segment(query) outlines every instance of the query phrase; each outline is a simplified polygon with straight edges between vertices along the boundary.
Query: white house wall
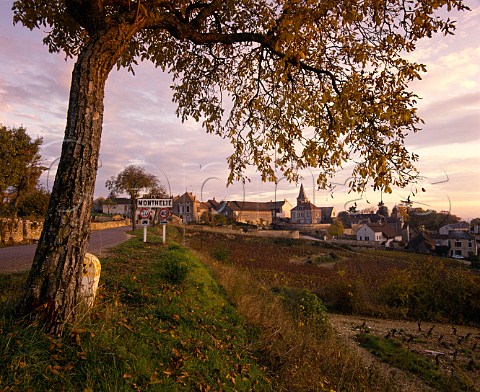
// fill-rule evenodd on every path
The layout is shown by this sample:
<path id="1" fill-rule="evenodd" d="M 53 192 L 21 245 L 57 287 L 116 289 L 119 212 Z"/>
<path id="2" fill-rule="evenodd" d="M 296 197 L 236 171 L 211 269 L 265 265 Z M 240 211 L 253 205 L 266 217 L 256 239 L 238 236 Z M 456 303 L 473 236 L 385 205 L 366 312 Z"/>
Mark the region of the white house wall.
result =
<path id="1" fill-rule="evenodd" d="M 357 232 L 356 237 L 357 235 L 357 240 L 362 241 L 372 241 L 381 242 L 382 238 L 381 237 L 382 233 L 376 233 L 369 227 L 365 225 L 363 225 Z M 380 239 L 377 239 L 378 236 L 375 234 L 380 234 Z"/>

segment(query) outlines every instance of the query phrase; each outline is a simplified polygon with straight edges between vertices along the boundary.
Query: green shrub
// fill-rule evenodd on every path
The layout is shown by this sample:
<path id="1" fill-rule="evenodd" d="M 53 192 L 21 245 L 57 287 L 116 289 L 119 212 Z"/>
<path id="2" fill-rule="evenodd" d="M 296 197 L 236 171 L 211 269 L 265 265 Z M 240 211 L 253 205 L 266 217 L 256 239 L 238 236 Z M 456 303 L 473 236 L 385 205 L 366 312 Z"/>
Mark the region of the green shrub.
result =
<path id="1" fill-rule="evenodd" d="M 478 322 L 480 318 L 479 314 L 480 308 L 480 289 L 472 274 L 465 270 L 455 267 L 448 267 L 432 258 L 426 258 L 411 264 L 406 270 L 393 273 L 380 289 L 380 293 L 387 306 L 397 311 L 399 316 L 414 319 L 448 321 L 456 323 L 471 322 Z"/>
<path id="2" fill-rule="evenodd" d="M 280 297 L 281 297 L 284 307 L 298 320 L 316 327 L 318 332 L 322 331 L 323 332 L 327 331 L 328 325 L 327 310 L 321 299 L 316 295 L 307 289 L 299 290 L 295 290 L 285 287 L 281 288 L 273 288 L 272 291 Z"/>
<path id="3" fill-rule="evenodd" d="M 173 241 L 172 241 L 169 243 L 168 250 L 172 251 L 170 250 L 177 250 L 181 249 L 181 246 L 177 243 Z"/>
<path id="4" fill-rule="evenodd" d="M 306 262 L 307 264 L 316 265 L 317 265 L 325 263 L 330 263 L 334 261 L 338 260 L 339 256 L 334 252 L 330 252 L 327 254 L 312 255 L 307 257 Z"/>
<path id="5" fill-rule="evenodd" d="M 162 255 L 160 262 L 161 262 L 161 276 L 167 283 L 174 284 L 179 284 L 183 283 L 188 275 L 189 271 L 188 266 L 184 263 L 184 259 L 188 257 L 186 253 L 185 249 L 178 246 L 173 248 L 173 249 Z"/>
<path id="6" fill-rule="evenodd" d="M 356 304 L 357 298 L 357 281 L 344 270 L 338 270 L 335 274 L 330 277 L 326 288 L 322 295 L 322 297 L 329 309 L 343 313 L 352 313 L 358 310 Z"/>
<path id="7" fill-rule="evenodd" d="M 380 296 L 384 301 L 387 306 L 396 310 L 396 316 L 402 318 L 406 317 L 409 313 L 411 298 L 415 294 L 410 274 L 409 274 L 404 271 L 400 271 L 394 274 L 393 272 L 391 277 L 380 289 Z"/>
<path id="8" fill-rule="evenodd" d="M 302 317 L 308 320 L 313 320 L 317 322 L 325 323 L 327 319 L 326 314 L 327 310 L 321 299 L 318 296 L 306 289 L 303 289 L 299 294 L 299 307 Z"/>
<path id="9" fill-rule="evenodd" d="M 211 250 L 210 255 L 216 260 L 221 262 L 225 262 L 229 261 L 231 256 L 230 251 L 226 246 L 217 246 Z"/>

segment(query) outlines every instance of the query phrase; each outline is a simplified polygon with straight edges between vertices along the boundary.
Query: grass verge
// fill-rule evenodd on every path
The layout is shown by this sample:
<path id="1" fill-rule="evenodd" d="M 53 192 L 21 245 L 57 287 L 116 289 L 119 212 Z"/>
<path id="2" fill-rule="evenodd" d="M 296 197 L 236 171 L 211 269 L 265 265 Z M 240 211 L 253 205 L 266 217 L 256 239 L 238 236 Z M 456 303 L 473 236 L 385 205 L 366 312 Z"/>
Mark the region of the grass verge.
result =
<path id="1" fill-rule="evenodd" d="M 248 349 L 251 345 L 251 333 L 205 267 L 186 249 L 172 242 L 167 246 L 161 245 L 161 238 L 154 229 L 149 232 L 148 243 L 141 242 L 141 231 L 136 232 L 137 237 L 115 248 L 108 257 L 102 259 L 102 274 L 98 298 L 94 307 L 81 323 L 70 327 L 62 337 L 47 336 L 38 325 L 27 325 L 14 317 L 14 305 L 19 298 L 25 274 L 0 275 L 0 390 L 5 391 L 188 391 L 195 390 L 250 391 L 277 390 L 274 382 Z M 176 234 L 171 231 L 170 238 Z"/>
<path id="2" fill-rule="evenodd" d="M 209 257 L 208 252 L 204 252 L 202 259 L 211 269 L 215 276 L 239 311 L 251 327 L 251 333 L 254 337 L 251 348 L 263 365 L 267 366 L 276 379 L 278 390 L 289 391 L 393 391 L 398 390 L 390 379 L 386 378 L 373 366 L 365 366 L 361 358 L 351 350 L 340 342 L 330 326 L 324 305 L 316 295 L 307 290 L 298 290 L 285 287 L 272 287 L 268 279 L 262 280 L 248 271 L 232 263 L 219 260 L 215 256 Z"/>
<path id="3" fill-rule="evenodd" d="M 443 391 L 468 391 L 475 390 L 474 386 L 464 380 L 458 372 L 453 373 L 449 376 L 439 371 L 438 366 L 436 366 L 434 360 L 430 361 L 424 357 L 405 348 L 398 342 L 390 339 L 376 336 L 366 333 L 362 333 L 357 336 L 360 345 L 385 362 L 400 369 L 404 370 L 416 375 L 433 388 Z"/>

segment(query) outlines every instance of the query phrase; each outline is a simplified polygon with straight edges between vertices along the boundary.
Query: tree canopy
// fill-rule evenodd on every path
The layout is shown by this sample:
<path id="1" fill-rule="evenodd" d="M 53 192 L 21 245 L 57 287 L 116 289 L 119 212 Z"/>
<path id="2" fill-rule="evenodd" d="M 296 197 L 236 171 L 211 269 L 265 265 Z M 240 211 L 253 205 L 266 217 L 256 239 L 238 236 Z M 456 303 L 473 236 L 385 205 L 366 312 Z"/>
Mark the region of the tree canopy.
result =
<path id="1" fill-rule="evenodd" d="M 17 210 L 18 216 L 31 219 L 42 219 L 45 217 L 48 207 L 50 196 L 50 192 L 46 189 L 41 186 L 37 186 L 33 189 L 29 190 L 22 198 L 18 204 Z"/>
<path id="2" fill-rule="evenodd" d="M 7 213 L 17 214 L 20 202 L 36 189 L 40 175 L 45 169 L 41 164 L 41 156 L 39 151 L 43 141 L 41 137 L 34 139 L 31 138 L 24 127 L 20 127 L 8 128 L 0 124 L 0 204 L 3 204 L 3 210 Z"/>
<path id="3" fill-rule="evenodd" d="M 425 210 L 421 208 L 409 208 L 406 221 L 411 227 L 416 228 L 422 227 L 427 230 L 432 232 L 437 233 L 442 226 L 454 223 L 457 223 L 461 221 L 461 218 L 447 211 L 443 211 L 439 212 L 432 210 Z"/>
<path id="4" fill-rule="evenodd" d="M 342 221 L 339 219 L 335 219 L 328 229 L 328 234 L 333 237 L 339 238 L 344 232 L 344 227 Z"/>
<path id="5" fill-rule="evenodd" d="M 255 165 L 265 180 L 275 180 L 277 168 L 289 179 L 296 179 L 298 170 L 308 167 L 319 168 L 318 186 L 327 187 L 331 177 L 349 158 L 355 161 L 350 188 L 361 191 L 370 180 L 376 188 L 389 192 L 392 184 L 401 186 L 414 179 L 416 156 L 404 147 L 405 135 L 418 131 L 421 123 L 415 107 L 417 96 L 407 88 L 410 81 L 419 79 L 426 66 L 405 59 L 405 54 L 414 50 L 418 39 L 431 36 L 434 32 L 451 33 L 456 25 L 438 14 L 442 8 L 463 10 L 467 8 L 461 0 L 414 0 L 410 1 L 362 0 L 288 0 L 260 2 L 248 0 L 173 1 L 133 0 L 104 1 L 96 0 L 50 0 L 39 2 L 20 0 L 14 2 L 15 20 L 32 29 L 47 25 L 48 31 L 44 41 L 52 52 L 63 52 L 69 57 L 77 56 L 90 38 L 126 24 L 132 30 L 125 49 L 117 54 L 116 65 L 133 70 L 139 61 L 149 60 L 174 77 L 173 98 L 178 105 L 177 114 L 184 120 L 189 117 L 201 120 L 205 130 L 231 140 L 234 151 L 228 160 L 231 173 L 230 181 L 241 178 L 247 165 Z"/>
<path id="6" fill-rule="evenodd" d="M 106 181 L 105 185 L 110 191 L 109 197 L 112 198 L 118 194 L 125 193 L 129 195 L 131 204 L 132 217 L 132 224 L 134 230 L 135 228 L 135 212 L 138 198 L 140 197 L 142 191 L 157 197 L 166 194 L 164 187 L 159 182 L 158 178 L 154 175 L 148 172 L 142 167 L 134 165 L 130 165 L 122 170 L 119 174 Z"/>

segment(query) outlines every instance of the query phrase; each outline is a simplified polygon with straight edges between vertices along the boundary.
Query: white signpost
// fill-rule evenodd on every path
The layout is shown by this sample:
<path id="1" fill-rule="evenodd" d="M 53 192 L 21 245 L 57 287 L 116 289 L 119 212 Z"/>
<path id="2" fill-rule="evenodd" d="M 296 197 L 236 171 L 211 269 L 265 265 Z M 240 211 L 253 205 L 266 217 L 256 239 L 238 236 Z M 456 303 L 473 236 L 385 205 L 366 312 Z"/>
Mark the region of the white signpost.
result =
<path id="1" fill-rule="evenodd" d="M 143 242 L 146 242 L 147 236 L 147 227 L 149 223 L 150 213 L 150 209 L 160 209 L 158 215 L 160 219 L 160 224 L 162 224 L 163 244 L 165 244 L 166 240 L 166 228 L 167 220 L 170 216 L 172 212 L 168 209 L 173 207 L 173 199 L 137 199 L 137 207 L 140 208 L 139 214 L 144 231 Z"/>
<path id="2" fill-rule="evenodd" d="M 146 242 L 147 240 L 147 228 L 149 221 L 150 214 L 150 210 L 147 208 L 144 208 L 140 209 L 139 215 L 142 221 L 141 222 L 142 225 L 144 230 L 143 231 L 143 242 Z"/>
<path id="3" fill-rule="evenodd" d="M 158 214 L 160 218 L 160 224 L 162 224 L 162 241 L 164 245 L 166 241 L 166 228 L 167 220 L 170 216 L 171 214 L 170 210 L 166 208 L 161 208 Z"/>

